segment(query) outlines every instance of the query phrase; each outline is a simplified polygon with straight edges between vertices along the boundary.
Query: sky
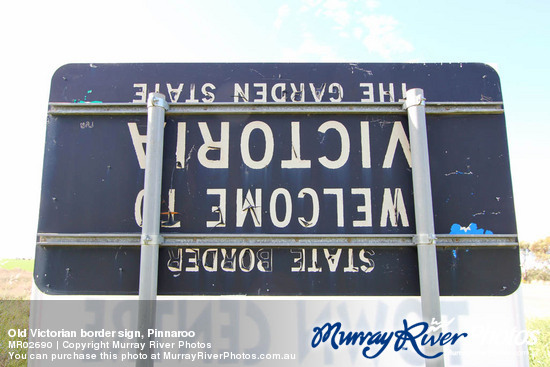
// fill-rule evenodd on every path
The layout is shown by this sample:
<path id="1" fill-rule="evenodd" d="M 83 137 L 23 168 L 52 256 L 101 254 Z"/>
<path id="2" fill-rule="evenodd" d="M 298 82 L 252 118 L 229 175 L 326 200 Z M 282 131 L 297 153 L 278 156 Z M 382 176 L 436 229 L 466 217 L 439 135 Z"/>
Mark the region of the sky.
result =
<path id="1" fill-rule="evenodd" d="M 550 117 L 546 111 L 550 74 L 548 41 L 550 37 L 550 1 L 463 1 L 459 2 L 427 1 L 327 0 L 259 1 L 243 0 L 221 1 L 156 0 L 76 1 L 13 1 L 4 5 L 0 15 L 1 47 L 0 70 L 2 110 L 0 155 L 3 180 L 0 203 L 0 229 L 3 239 L 0 249 L 0 258 L 33 257 L 36 239 L 48 99 L 51 77 L 57 68 L 68 63 L 182 62 L 481 62 L 494 66 L 500 75 L 506 118 L 518 229 L 520 241 L 530 241 L 550 236 L 550 227 L 547 223 L 550 200 L 548 195 L 550 144 Z"/>

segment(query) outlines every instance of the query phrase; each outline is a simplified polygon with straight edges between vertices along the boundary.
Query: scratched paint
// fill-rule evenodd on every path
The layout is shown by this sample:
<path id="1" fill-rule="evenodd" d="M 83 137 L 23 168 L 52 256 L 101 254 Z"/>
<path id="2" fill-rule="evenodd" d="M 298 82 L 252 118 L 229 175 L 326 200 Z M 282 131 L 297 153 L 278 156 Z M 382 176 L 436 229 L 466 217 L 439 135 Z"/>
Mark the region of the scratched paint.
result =
<path id="1" fill-rule="evenodd" d="M 79 99 L 73 99 L 72 103 L 102 103 L 102 101 L 96 100 L 88 101 L 87 99 L 89 95 L 94 91 L 90 89 L 86 93 L 83 100 Z"/>
<path id="2" fill-rule="evenodd" d="M 452 172 L 450 172 L 445 174 L 445 176 L 458 175 L 473 175 L 473 172 L 470 171 L 466 172 L 461 171 L 457 170 L 456 170 Z"/>

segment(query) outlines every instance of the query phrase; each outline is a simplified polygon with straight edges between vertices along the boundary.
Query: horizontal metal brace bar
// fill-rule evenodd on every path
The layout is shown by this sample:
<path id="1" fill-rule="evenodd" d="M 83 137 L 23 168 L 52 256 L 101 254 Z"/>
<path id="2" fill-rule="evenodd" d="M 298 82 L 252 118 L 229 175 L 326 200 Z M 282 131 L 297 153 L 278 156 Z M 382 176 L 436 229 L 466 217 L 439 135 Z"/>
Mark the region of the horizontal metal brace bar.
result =
<path id="1" fill-rule="evenodd" d="M 416 246 L 413 241 L 413 235 L 284 235 L 213 235 L 191 234 L 187 235 L 175 234 L 162 234 L 164 241 L 160 246 L 165 247 L 171 246 L 200 247 L 208 246 L 255 247 L 314 247 L 319 246 L 330 247 L 339 246 L 344 247 L 363 246 L 376 247 L 385 246 L 389 247 Z M 44 233 L 37 235 L 37 245 L 46 246 L 140 246 L 141 234 L 54 234 Z M 441 247 L 450 247 L 469 246 L 473 247 L 488 246 L 518 246 L 518 240 L 516 235 L 437 235 L 436 246 Z"/>
<path id="2" fill-rule="evenodd" d="M 198 104 L 174 103 L 169 105 L 170 109 L 166 111 L 166 115 L 242 114 L 388 114 L 407 115 L 402 102 L 372 103 L 349 103 L 344 103 L 206 103 Z M 146 104 L 139 103 L 50 103 L 48 113 L 52 115 L 144 115 L 148 112 Z M 503 114 L 503 102 L 426 102 L 426 114 Z"/>

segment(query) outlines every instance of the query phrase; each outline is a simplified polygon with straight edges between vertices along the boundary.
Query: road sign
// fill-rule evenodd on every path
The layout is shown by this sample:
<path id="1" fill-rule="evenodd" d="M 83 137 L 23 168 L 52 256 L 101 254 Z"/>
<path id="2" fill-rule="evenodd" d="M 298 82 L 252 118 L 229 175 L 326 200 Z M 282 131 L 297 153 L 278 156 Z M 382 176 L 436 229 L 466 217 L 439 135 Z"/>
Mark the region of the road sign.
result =
<path id="1" fill-rule="evenodd" d="M 363 295 L 415 295 L 419 293 L 417 255 L 412 240 L 415 229 L 407 119 L 401 100 L 408 88 L 421 88 L 425 91 L 433 201 L 441 295 L 508 295 L 516 289 L 520 282 L 519 259 L 504 116 L 498 75 L 487 65 L 475 64 L 76 64 L 61 67 L 52 78 L 35 271 L 36 283 L 43 292 L 58 294 L 136 294 L 139 276 L 139 236 L 142 217 L 143 175 L 145 165 L 146 97 L 149 92 L 164 92 L 171 107 L 166 115 L 161 220 L 165 244 L 160 249 L 158 294 Z"/>

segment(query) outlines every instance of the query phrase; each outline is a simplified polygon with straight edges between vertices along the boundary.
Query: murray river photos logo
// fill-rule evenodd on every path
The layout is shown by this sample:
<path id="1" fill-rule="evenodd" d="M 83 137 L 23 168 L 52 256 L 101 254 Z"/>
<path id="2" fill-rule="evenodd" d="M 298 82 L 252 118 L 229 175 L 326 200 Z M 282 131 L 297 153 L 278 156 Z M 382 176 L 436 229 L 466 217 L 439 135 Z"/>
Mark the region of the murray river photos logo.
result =
<path id="1" fill-rule="evenodd" d="M 454 334 L 450 332 L 444 333 L 443 332 L 435 333 L 443 327 L 440 322 L 432 320 L 431 325 L 426 322 L 419 322 L 410 326 L 405 318 L 403 321 L 403 329 L 389 332 L 375 331 L 344 331 L 340 322 L 331 323 L 327 322 L 322 326 L 313 328 L 314 335 L 310 345 L 314 348 L 318 347 L 322 343 L 328 343 L 335 350 L 343 346 L 359 346 L 363 347 L 362 352 L 363 357 L 370 359 L 376 358 L 382 354 L 387 347 L 393 343 L 393 349 L 397 351 L 411 347 L 420 356 L 427 359 L 432 359 L 441 356 L 442 352 L 431 355 L 423 354 L 422 347 L 430 347 L 438 345 L 443 346 L 448 344 L 453 345 L 462 337 L 465 338 L 469 335 L 466 333 Z"/>

